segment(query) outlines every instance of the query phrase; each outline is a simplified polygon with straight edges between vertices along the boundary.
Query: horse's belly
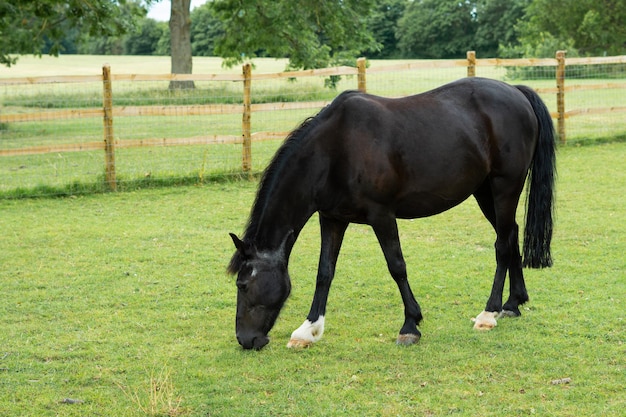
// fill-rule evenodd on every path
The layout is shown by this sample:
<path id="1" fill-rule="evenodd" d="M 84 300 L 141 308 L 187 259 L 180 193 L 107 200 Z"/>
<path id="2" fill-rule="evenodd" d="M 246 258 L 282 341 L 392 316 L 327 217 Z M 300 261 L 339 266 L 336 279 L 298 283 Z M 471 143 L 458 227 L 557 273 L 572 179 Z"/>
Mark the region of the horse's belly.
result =
<path id="1" fill-rule="evenodd" d="M 404 196 L 397 201 L 395 213 L 396 217 L 405 219 L 426 217 L 438 214 L 454 207 L 467 199 L 469 195 L 456 198 L 449 198 L 429 193 L 413 193 Z"/>

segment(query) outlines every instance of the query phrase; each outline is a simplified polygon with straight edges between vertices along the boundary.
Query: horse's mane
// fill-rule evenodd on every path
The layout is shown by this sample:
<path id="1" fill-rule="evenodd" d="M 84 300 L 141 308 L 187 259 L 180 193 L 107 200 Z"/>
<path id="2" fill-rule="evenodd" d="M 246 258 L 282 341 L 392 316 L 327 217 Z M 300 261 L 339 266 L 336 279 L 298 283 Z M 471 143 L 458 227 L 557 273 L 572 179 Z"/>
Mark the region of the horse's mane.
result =
<path id="1" fill-rule="evenodd" d="M 262 175 L 257 193 L 245 231 L 242 239 L 244 243 L 249 244 L 254 241 L 262 216 L 269 201 L 269 196 L 277 181 L 279 181 L 282 169 L 301 143 L 315 127 L 319 125 L 324 118 L 322 116 L 328 108 L 328 105 L 316 115 L 308 118 L 289 134 L 274 156 Z M 227 269 L 229 273 L 234 274 L 239 270 L 244 259 L 240 251 L 236 251 L 231 260 Z"/>

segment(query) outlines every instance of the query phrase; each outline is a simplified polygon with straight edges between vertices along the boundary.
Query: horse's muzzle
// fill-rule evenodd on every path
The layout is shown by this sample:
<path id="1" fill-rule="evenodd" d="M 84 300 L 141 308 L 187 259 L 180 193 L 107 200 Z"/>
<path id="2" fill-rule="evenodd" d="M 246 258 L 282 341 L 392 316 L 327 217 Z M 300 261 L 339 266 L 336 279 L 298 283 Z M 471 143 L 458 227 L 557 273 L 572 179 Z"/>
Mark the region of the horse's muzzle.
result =
<path id="1" fill-rule="evenodd" d="M 249 350 L 249 349 L 260 350 L 269 343 L 269 339 L 266 335 L 258 334 L 251 334 L 247 335 L 237 334 L 237 339 L 239 343 L 244 349 Z"/>

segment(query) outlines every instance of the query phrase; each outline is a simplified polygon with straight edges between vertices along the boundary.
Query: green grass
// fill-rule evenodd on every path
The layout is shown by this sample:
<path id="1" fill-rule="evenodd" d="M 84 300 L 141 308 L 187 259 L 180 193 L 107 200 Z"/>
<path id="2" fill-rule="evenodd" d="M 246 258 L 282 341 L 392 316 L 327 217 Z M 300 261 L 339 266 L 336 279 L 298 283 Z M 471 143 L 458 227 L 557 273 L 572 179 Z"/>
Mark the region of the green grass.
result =
<path id="1" fill-rule="evenodd" d="M 470 319 L 482 310 L 490 289 L 494 266 L 493 233 L 472 200 L 432 218 L 399 222 L 412 287 L 425 313 L 420 344 L 405 349 L 393 343 L 402 321 L 402 305 L 395 285 L 389 276 L 374 235 L 368 227 L 353 225 L 348 229 L 331 294 L 324 338 L 309 350 L 295 351 L 284 348 L 290 334 L 305 318 L 312 298 L 320 237 L 314 217 L 302 232 L 290 258 L 293 292 L 271 334 L 271 344 L 261 352 L 241 351 L 234 338 L 235 284 L 223 271 L 233 250 L 228 232 L 241 233 L 255 194 L 256 182 L 226 180 L 209 184 L 53 199 L 0 200 L 0 287 L 0 415 L 7 416 L 369 416 L 500 416 L 504 415 L 621 416 L 626 405 L 626 327 L 624 321 L 626 230 L 624 203 L 626 143 L 560 148 L 556 225 L 553 247 L 555 266 L 550 269 L 525 271 L 531 301 L 523 307 L 523 318 L 503 320 L 488 334 L 472 331 Z M 551 383 L 569 377 L 570 383 Z"/>
<path id="2" fill-rule="evenodd" d="M 241 171 L 241 145 L 207 145 L 209 146 L 155 147 L 147 151 L 142 148 L 119 149 L 116 153 L 118 191 L 124 191 L 173 185 L 197 185 L 225 178 L 236 178 L 249 175 Z M 63 196 L 107 192 L 104 176 L 104 163 L 100 150 L 90 152 L 73 152 L 1 158 L 0 175 L 4 179 L 0 183 L 0 199 L 52 196 Z M 273 140 L 253 144 L 253 168 L 250 175 L 258 175 L 262 167 L 266 166 L 281 141 Z"/>

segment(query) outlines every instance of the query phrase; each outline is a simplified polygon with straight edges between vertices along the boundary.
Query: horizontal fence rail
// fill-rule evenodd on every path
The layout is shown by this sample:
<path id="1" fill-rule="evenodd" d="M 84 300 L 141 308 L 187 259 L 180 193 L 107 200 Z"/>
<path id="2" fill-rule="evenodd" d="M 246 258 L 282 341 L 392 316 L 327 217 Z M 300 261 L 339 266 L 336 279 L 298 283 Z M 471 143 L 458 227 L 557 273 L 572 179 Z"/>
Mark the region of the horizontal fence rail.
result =
<path id="1" fill-rule="evenodd" d="M 563 144 L 572 133 L 593 129 L 594 118 L 579 129 L 577 125 L 566 127 L 566 120 L 575 117 L 599 116 L 598 123 L 602 123 L 614 113 L 626 112 L 626 99 L 588 101 L 579 95 L 585 92 L 619 91 L 618 98 L 626 96 L 621 90 L 626 89 L 626 56 L 589 58 L 566 58 L 564 51 L 558 51 L 554 59 L 478 59 L 471 50 L 463 60 L 442 60 L 387 63 L 380 61 L 368 68 L 365 58 L 358 59 L 355 67 L 341 67 L 274 73 L 255 73 L 249 64 L 244 65 L 241 74 L 113 74 L 107 64 L 103 67 L 101 76 L 55 76 L 10 78 L 0 79 L 0 88 L 5 88 L 0 100 L 0 163 L 10 158 L 32 158 L 7 169 L 12 173 L 31 168 L 36 155 L 63 155 L 67 153 L 104 151 L 104 172 L 97 168 L 88 170 L 102 174 L 109 190 L 116 190 L 118 182 L 116 156 L 120 151 L 140 148 L 203 147 L 203 162 L 198 177 L 202 177 L 209 159 L 207 146 L 218 145 L 241 146 L 239 168 L 226 170 L 248 173 L 254 170 L 252 144 L 282 140 L 295 125 L 293 120 L 300 121 L 328 105 L 339 89 L 357 89 L 391 97 L 407 95 L 425 90 L 428 82 L 434 83 L 430 88 L 453 80 L 429 81 L 432 71 L 455 73 L 455 78 L 484 75 L 493 78 L 518 79 L 530 85 L 547 101 Z M 77 140 L 68 139 L 64 130 L 59 139 L 45 131 L 54 124 L 71 124 L 78 120 L 87 120 L 86 134 L 79 134 Z M 336 90 L 319 88 L 303 98 L 281 97 L 301 90 L 307 79 L 343 83 Z M 206 92 L 206 96 L 195 97 L 184 91 L 168 89 L 170 81 L 190 81 L 199 85 L 198 91 Z M 67 96 L 73 85 L 83 85 L 85 91 L 76 92 L 76 96 L 84 97 L 85 103 L 74 101 L 66 106 L 52 102 L 54 96 Z M 585 78 L 583 69 L 595 66 L 608 66 L 614 73 Z M 284 122 L 271 123 L 272 114 L 293 114 L 292 124 L 286 126 Z M 154 92 L 165 92 L 164 104 L 143 102 Z M 606 135 L 623 135 L 626 131 L 625 123 L 616 123 L 615 130 Z M 34 104 L 31 96 L 52 101 L 40 105 Z M 29 141 L 28 134 L 37 135 L 38 130 L 45 139 Z M 542 67 L 547 69 L 542 77 L 524 70 L 541 71 Z M 146 120 L 146 126 L 140 129 L 134 120 Z M 139 176 L 150 179 L 153 170 L 147 170 Z M 198 120 L 207 120 L 206 128 L 199 129 Z M 8 191 L 13 185 L 4 183 L 0 191 Z M 400 74 L 409 74 L 408 82 L 398 78 Z M 167 133 L 160 134 L 160 123 L 167 127 Z M 257 86 L 271 93 L 256 93 Z M 186 122 L 166 122 L 184 117 Z M 92 122 L 101 118 L 100 128 Z M 262 162 L 256 165 L 257 172 L 264 166 Z M 272 82 L 281 83 L 279 87 L 270 87 Z M 211 97 L 218 92 L 229 96 Z M 38 86 L 43 86 L 45 92 L 38 92 Z M 100 95 L 99 104 L 93 99 Z"/>

